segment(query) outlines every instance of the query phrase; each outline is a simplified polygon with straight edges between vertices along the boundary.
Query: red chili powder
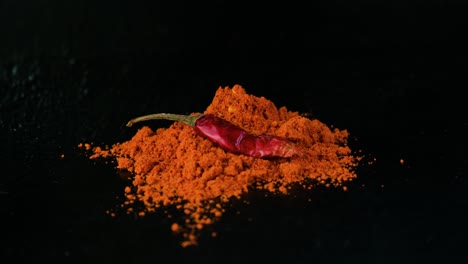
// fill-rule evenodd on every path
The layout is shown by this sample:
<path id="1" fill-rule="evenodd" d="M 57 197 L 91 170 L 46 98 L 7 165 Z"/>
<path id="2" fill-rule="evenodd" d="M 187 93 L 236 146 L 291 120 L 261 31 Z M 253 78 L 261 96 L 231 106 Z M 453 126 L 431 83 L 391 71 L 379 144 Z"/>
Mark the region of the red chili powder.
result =
<path id="1" fill-rule="evenodd" d="M 133 176 L 132 185 L 125 188 L 126 204 L 129 212 L 142 216 L 149 212 L 172 206 L 183 212 L 185 217 L 171 226 L 171 231 L 182 235 L 182 246 L 196 245 L 199 236 L 204 227 L 220 220 L 230 199 L 236 199 L 252 188 L 262 189 L 277 194 L 287 194 L 292 183 L 297 183 L 306 188 L 313 186 L 302 184 L 307 181 L 328 186 L 341 186 L 345 192 L 348 188 L 342 184 L 357 177 L 354 170 L 360 160 L 359 156 L 354 156 L 347 143 L 349 134 L 346 130 L 332 129 L 317 119 L 312 120 L 296 112 L 289 111 L 284 107 L 277 108 L 272 102 L 262 97 L 247 94 L 244 88 L 238 85 L 231 87 L 219 88 L 204 114 L 213 114 L 229 121 L 253 134 L 268 134 L 280 136 L 295 142 L 304 148 L 304 156 L 287 159 L 262 159 L 226 152 L 208 140 L 197 135 L 192 127 L 175 121 L 169 128 L 160 128 L 155 131 L 143 125 L 129 141 L 115 144 L 109 148 L 94 147 L 90 158 L 105 157 L 113 157 L 117 162 L 117 168 L 131 172 Z M 144 209 L 138 213 L 133 205 L 137 202 L 143 203 Z M 90 147 L 86 144 L 82 144 L 86 148 Z"/>

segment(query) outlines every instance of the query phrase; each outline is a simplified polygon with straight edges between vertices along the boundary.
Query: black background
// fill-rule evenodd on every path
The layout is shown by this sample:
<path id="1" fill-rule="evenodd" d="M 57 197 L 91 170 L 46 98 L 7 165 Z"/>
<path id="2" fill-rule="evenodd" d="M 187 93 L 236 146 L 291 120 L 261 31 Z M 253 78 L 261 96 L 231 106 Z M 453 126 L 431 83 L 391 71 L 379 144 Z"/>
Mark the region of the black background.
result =
<path id="1" fill-rule="evenodd" d="M 317 1 L 310 3 L 250 3 L 219 1 L 200 3 L 193 1 L 52 1 L 1 0 L 0 5 L 0 163 L 2 167 L 0 182 L 2 259 L 43 258 L 83 259 L 88 261 L 131 262 L 193 261 L 215 263 L 277 262 L 310 263 L 321 260 L 358 263 L 452 262 L 466 257 L 467 166 L 466 137 L 468 124 L 463 89 L 467 72 L 466 5 L 452 1 Z M 110 162 L 89 160 L 76 146 L 82 141 L 103 145 L 128 140 L 136 131 L 123 126 L 129 119 L 142 114 L 157 112 L 189 113 L 203 111 L 211 101 L 217 88 L 241 84 L 248 93 L 265 97 L 290 110 L 308 113 L 326 124 L 350 131 L 352 149 L 364 151 L 366 158 L 348 192 L 320 187 L 310 191 L 299 191 L 288 197 L 266 197 L 256 192 L 245 194 L 250 204 L 234 203 L 222 220 L 206 230 L 218 232 L 218 238 L 202 235 L 199 247 L 179 248 L 179 238 L 170 233 L 170 221 L 161 212 L 140 219 L 122 214 L 109 218 L 104 212 L 117 206 L 127 181 L 121 178 Z M 160 122 L 151 126 L 164 127 L 170 123 Z"/>

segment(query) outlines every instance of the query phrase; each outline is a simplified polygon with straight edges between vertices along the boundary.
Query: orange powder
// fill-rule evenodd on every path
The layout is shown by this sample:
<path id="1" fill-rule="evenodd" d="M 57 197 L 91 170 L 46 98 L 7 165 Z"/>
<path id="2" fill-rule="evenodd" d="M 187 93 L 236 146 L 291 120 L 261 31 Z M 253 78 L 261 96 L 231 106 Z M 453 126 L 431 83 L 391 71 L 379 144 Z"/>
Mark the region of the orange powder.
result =
<path id="1" fill-rule="evenodd" d="M 264 98 L 250 95 L 239 85 L 217 89 L 212 102 L 206 109 L 205 114 L 213 114 L 229 121 L 254 134 L 269 134 L 284 137 L 304 147 L 304 156 L 287 159 L 262 159 L 226 152 L 208 140 L 197 135 L 193 128 L 176 121 L 168 128 L 160 128 L 155 131 L 143 125 L 129 141 L 115 144 L 109 148 L 94 147 L 90 158 L 105 157 L 113 157 L 117 162 L 117 168 L 131 172 L 133 176 L 132 184 L 124 189 L 128 211 L 142 216 L 159 208 L 172 206 L 183 212 L 184 218 L 179 222 L 174 222 L 170 228 L 173 232 L 182 235 L 182 247 L 197 244 L 197 238 L 205 226 L 220 220 L 230 199 L 236 199 L 253 187 L 287 195 L 290 184 L 299 183 L 306 188 L 305 181 L 328 186 L 342 186 L 343 190 L 347 189 L 343 184 L 355 178 L 354 169 L 361 158 L 352 155 L 352 151 L 347 145 L 348 131 L 331 128 L 317 120 L 312 120 L 295 112 L 288 111 L 285 107 L 278 108 L 270 101 Z M 131 206 L 137 202 L 144 204 L 144 211 L 135 212 L 136 208 Z M 89 149 L 88 144 L 81 145 Z"/>

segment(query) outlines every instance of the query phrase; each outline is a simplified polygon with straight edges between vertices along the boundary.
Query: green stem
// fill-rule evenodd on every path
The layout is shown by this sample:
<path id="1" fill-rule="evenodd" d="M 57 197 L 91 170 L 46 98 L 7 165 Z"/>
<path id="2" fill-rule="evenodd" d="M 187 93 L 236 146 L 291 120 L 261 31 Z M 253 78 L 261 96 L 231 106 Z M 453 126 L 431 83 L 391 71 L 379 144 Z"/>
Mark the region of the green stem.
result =
<path id="1" fill-rule="evenodd" d="M 130 127 L 134 124 L 139 122 L 144 121 L 159 119 L 170 120 L 175 121 L 179 121 L 186 124 L 191 126 L 194 127 L 196 122 L 203 114 L 197 114 L 192 116 L 190 115 L 185 115 L 166 113 L 155 113 L 157 114 L 152 114 L 138 117 L 130 120 L 127 124 L 128 125 L 125 126 Z"/>

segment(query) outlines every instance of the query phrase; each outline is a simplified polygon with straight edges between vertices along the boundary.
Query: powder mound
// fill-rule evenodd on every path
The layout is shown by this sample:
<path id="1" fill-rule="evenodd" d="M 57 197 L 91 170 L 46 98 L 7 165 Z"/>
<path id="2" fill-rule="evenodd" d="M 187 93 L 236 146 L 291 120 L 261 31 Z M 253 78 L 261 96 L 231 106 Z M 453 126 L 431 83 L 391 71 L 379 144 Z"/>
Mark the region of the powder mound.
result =
<path id="1" fill-rule="evenodd" d="M 153 212 L 162 206 L 173 206 L 184 213 L 185 219 L 173 223 L 170 230 L 183 236 L 181 246 L 196 245 L 198 237 L 202 229 L 220 219 L 224 211 L 224 205 L 231 199 L 238 198 L 250 188 L 259 188 L 273 192 L 286 194 L 291 184 L 310 180 L 329 186 L 340 186 L 356 177 L 354 170 L 360 159 L 354 156 L 347 144 L 348 134 L 347 130 L 332 129 L 318 120 L 312 120 L 303 116 L 296 112 L 289 111 L 284 107 L 277 108 L 272 102 L 264 98 L 247 94 L 244 88 L 238 85 L 232 87 L 218 88 L 212 101 L 204 113 L 213 114 L 241 127 L 252 134 L 269 134 L 284 137 L 294 142 L 303 149 L 303 155 L 294 158 L 262 159 L 229 153 L 223 150 L 208 140 L 197 135 L 193 128 L 180 122 L 175 122 L 168 128 L 161 128 L 154 131 L 146 126 L 141 127 L 129 142 L 117 143 L 107 150 L 96 147 L 92 159 L 98 156 L 113 157 L 117 162 L 117 168 L 131 172 L 133 176 L 132 185 L 125 189 L 128 206 L 137 202 L 144 203 L 144 211 L 136 213 L 142 216 L 147 212 Z M 129 212 L 135 212 L 130 206 Z"/>

